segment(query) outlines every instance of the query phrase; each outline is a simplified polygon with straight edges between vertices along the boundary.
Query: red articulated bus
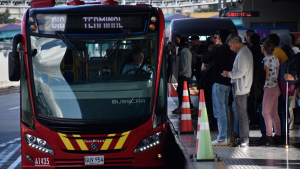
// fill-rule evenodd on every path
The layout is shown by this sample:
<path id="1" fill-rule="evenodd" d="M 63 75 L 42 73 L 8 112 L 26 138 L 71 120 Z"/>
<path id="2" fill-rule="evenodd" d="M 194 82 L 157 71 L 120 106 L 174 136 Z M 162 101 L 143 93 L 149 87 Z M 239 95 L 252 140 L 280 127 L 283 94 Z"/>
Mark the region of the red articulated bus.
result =
<path id="1" fill-rule="evenodd" d="M 31 8 L 24 13 L 21 34 L 16 34 L 13 40 L 13 50 L 9 55 L 9 77 L 12 82 L 20 80 L 21 88 L 21 140 L 22 168 L 36 168 L 113 167 L 124 166 L 129 168 L 144 167 L 163 167 L 165 159 L 165 143 L 167 131 L 167 113 L 166 60 L 163 56 L 164 48 L 164 32 L 165 28 L 163 13 L 159 8 L 140 4 L 132 6 L 118 5 L 116 1 L 92 2 L 85 2 L 77 0 L 69 2 L 67 6 L 55 6 L 53 0 L 31 0 Z"/>

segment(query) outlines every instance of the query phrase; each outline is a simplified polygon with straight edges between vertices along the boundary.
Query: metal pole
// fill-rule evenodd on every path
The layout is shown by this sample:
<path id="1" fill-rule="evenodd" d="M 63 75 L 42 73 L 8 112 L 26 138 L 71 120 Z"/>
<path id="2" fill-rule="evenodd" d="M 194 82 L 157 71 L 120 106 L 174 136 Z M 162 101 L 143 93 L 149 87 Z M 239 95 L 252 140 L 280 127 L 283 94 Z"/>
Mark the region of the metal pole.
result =
<path id="1" fill-rule="evenodd" d="M 287 117 L 288 111 L 288 81 L 286 84 L 286 148 L 288 148 L 288 135 L 287 131 L 288 133 L 287 129 L 287 125 L 288 125 L 287 121 L 288 115 Z"/>

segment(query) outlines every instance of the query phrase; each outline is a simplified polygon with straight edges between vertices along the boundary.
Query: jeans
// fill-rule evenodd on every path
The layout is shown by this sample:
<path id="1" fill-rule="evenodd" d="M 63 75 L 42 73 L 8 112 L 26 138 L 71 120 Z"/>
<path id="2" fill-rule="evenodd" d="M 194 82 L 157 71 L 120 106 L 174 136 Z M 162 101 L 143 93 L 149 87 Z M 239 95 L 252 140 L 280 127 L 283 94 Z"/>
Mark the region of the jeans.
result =
<path id="1" fill-rule="evenodd" d="M 243 143 L 249 143 L 249 121 L 247 109 L 247 99 L 249 95 L 250 94 L 246 94 L 244 95 L 236 95 L 234 98 L 235 102 L 236 112 L 239 122 L 239 131 L 240 141 Z"/>
<path id="2" fill-rule="evenodd" d="M 177 90 L 179 103 L 180 107 L 182 105 L 182 101 L 183 89 L 184 81 L 188 82 L 187 83 L 187 85 L 189 96 L 189 100 L 191 103 L 190 94 L 189 87 L 190 79 L 189 77 L 181 76 L 179 76 L 178 79 L 178 85 Z"/>
<path id="3" fill-rule="evenodd" d="M 213 111 L 214 115 L 217 120 L 218 128 L 219 131 L 218 140 L 223 140 L 229 138 L 231 132 L 230 129 L 230 125 L 229 110 L 228 106 L 229 94 L 231 87 L 229 86 L 224 85 L 216 83 L 214 83 L 212 90 L 213 107 Z"/>
<path id="4" fill-rule="evenodd" d="M 280 95 L 278 99 L 278 112 L 281 124 L 281 134 L 282 136 L 289 135 L 289 122 L 288 122 L 287 126 L 288 124 L 287 131 L 287 135 L 286 132 L 286 101 L 283 97 L 283 95 Z M 288 114 L 288 119 L 289 117 L 289 112 Z"/>
<path id="5" fill-rule="evenodd" d="M 235 135 L 238 136 L 239 134 L 239 121 L 237 117 L 235 105 L 235 101 L 233 101 L 232 104 L 232 108 L 234 116 L 234 127 L 233 127 Z"/>

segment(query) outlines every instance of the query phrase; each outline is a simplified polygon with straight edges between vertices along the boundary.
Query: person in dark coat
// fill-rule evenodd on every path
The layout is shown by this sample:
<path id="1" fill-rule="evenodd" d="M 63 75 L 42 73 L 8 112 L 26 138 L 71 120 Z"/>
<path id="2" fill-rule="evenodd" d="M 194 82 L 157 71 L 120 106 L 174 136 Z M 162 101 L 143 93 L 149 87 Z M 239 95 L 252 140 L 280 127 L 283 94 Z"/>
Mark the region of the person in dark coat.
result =
<path id="1" fill-rule="evenodd" d="M 224 77 L 221 75 L 223 71 L 231 71 L 232 69 L 236 54 L 232 51 L 231 51 L 229 46 L 226 42 L 227 37 L 230 35 L 230 31 L 227 29 L 222 29 L 218 31 L 218 35 L 216 40 L 220 41 L 220 45 L 208 54 L 208 58 L 214 61 L 213 71 L 212 73 L 211 84 L 213 84 L 212 89 L 213 111 L 214 115 L 217 119 L 219 134 L 216 140 L 212 141 L 212 145 L 226 145 L 230 144 L 229 136 L 231 132 L 230 130 L 229 107 L 228 109 L 229 94 L 231 87 L 231 83 L 229 78 Z"/>

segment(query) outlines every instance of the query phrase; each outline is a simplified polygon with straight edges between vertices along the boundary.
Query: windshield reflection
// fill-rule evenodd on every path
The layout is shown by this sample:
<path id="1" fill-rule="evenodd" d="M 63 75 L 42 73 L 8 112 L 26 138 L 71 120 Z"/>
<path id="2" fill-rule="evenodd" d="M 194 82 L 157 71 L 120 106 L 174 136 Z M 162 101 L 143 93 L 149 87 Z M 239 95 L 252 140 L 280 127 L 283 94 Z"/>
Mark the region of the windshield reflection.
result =
<path id="1" fill-rule="evenodd" d="M 73 39 L 69 41 L 75 46 L 77 51 L 83 56 L 87 63 L 83 63 L 78 57 L 78 53 L 74 53 L 62 40 L 55 38 L 39 37 L 31 36 L 31 48 L 37 50 L 37 54 L 32 58 L 34 81 L 37 100 L 37 115 L 59 118 L 84 119 L 105 119 L 110 120 L 114 119 L 137 118 L 141 118 L 150 113 L 150 104 L 152 96 L 153 80 L 152 81 L 154 65 L 155 36 L 151 36 L 137 37 L 125 40 L 117 46 L 112 54 L 107 57 L 106 52 L 112 48 L 118 39 L 103 39 L 95 40 Z"/>
<path id="2" fill-rule="evenodd" d="M 60 69 L 60 64 L 63 58 L 67 48 L 65 44 L 60 40 L 52 38 L 45 38 L 35 37 L 31 36 L 31 45 L 32 49 L 37 49 L 37 55 L 32 58 L 35 86 L 36 92 L 38 99 L 44 105 L 39 108 L 43 111 L 39 112 L 43 115 L 52 117 L 65 118 L 81 118 L 82 116 L 80 110 L 79 105 L 73 92 L 64 78 Z M 67 93 L 70 98 L 68 101 L 68 106 L 58 106 L 59 102 L 56 102 L 55 99 L 59 92 L 63 92 Z M 52 91 L 58 91 L 54 93 Z"/>

